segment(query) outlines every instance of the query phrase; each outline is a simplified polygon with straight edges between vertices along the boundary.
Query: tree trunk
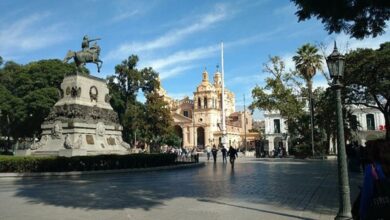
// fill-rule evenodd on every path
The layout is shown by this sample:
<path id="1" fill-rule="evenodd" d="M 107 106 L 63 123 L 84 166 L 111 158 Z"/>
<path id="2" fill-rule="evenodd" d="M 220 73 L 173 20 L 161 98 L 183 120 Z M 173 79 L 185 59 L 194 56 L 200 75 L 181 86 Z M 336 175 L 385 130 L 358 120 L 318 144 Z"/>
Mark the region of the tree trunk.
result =
<path id="1" fill-rule="evenodd" d="M 310 79 L 307 83 L 308 87 L 309 97 L 309 109 L 310 113 L 311 131 L 311 141 L 312 155 L 314 156 L 315 153 L 314 148 L 314 111 L 313 107 L 312 92 L 312 82 Z"/>

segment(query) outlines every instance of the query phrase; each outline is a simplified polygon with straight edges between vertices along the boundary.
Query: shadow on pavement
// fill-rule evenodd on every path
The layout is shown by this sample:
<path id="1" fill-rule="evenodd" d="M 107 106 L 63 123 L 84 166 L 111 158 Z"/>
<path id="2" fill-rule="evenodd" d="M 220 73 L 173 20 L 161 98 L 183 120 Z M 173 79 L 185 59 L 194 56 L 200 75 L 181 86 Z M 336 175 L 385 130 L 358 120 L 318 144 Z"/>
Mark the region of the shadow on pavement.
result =
<path id="1" fill-rule="evenodd" d="M 299 164 L 247 163 L 242 161 L 236 164 L 233 171 L 229 164 L 206 162 L 206 167 L 172 170 L 168 170 L 139 173 L 127 173 L 90 176 L 84 176 L 76 178 L 64 177 L 52 178 L 24 178 L 16 180 L 12 186 L 17 189 L 15 196 L 25 198 L 29 203 L 96 210 L 117 209 L 131 208 L 148 210 L 157 206 L 163 205 L 166 201 L 180 197 L 197 199 L 202 202 L 213 202 L 217 200 L 226 205 L 233 205 L 224 203 L 223 199 L 235 200 L 249 203 L 274 205 L 290 209 L 332 214 L 336 213 L 338 208 L 337 170 L 335 161 L 323 161 Z M 355 175 L 351 180 L 351 185 L 356 185 L 360 180 L 361 176 Z M 357 187 L 351 187 L 353 198 L 357 195 Z M 273 212 L 259 209 L 258 211 L 274 213 Z"/>
<path id="2" fill-rule="evenodd" d="M 211 200 L 205 199 L 198 199 L 198 201 L 206 202 L 211 203 L 222 205 L 224 205 L 239 208 L 251 210 L 260 212 L 272 214 L 286 217 L 298 219 L 312 220 L 312 218 L 306 218 L 294 215 L 278 212 L 267 210 L 255 208 L 247 207 L 238 205 L 230 204 L 228 203 Z"/>

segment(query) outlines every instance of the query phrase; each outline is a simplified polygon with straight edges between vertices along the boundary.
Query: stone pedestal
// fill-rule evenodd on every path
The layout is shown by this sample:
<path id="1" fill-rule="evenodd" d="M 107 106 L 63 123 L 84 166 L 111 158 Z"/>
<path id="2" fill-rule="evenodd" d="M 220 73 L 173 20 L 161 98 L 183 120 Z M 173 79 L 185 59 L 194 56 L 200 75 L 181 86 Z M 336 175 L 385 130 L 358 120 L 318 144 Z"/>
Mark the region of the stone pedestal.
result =
<path id="1" fill-rule="evenodd" d="M 30 150 L 24 152 L 24 155 L 48 156 L 48 155 L 59 156 L 93 155 L 104 154 L 125 154 L 130 153 L 129 145 L 122 140 L 122 127 L 120 126 L 117 114 L 113 110 L 109 103 L 109 92 L 105 80 L 90 76 L 73 75 L 65 77 L 61 85 L 62 98 L 56 103 L 49 115 L 41 126 L 42 130 L 42 136 L 40 141 L 31 146 Z M 21 150 L 18 155 L 23 155 Z"/>

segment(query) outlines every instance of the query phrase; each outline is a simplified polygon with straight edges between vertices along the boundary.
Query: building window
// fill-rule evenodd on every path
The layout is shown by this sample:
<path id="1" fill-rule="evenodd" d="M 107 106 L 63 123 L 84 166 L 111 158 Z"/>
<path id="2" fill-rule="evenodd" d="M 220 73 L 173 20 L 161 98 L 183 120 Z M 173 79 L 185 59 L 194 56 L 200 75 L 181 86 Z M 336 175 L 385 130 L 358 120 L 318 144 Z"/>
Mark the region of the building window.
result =
<path id="1" fill-rule="evenodd" d="M 278 119 L 274 119 L 274 133 L 281 133 L 280 130 L 280 120 Z"/>
<path id="2" fill-rule="evenodd" d="M 204 97 L 204 108 L 208 108 L 207 105 L 208 107 L 207 103 L 207 99 L 208 98 Z"/>
<path id="3" fill-rule="evenodd" d="M 366 117 L 367 130 L 375 130 L 375 124 L 374 115 L 372 114 L 367 114 Z"/>
<path id="4" fill-rule="evenodd" d="M 189 112 L 187 111 L 183 111 L 183 115 L 186 117 L 189 117 Z"/>
<path id="5" fill-rule="evenodd" d="M 357 130 L 358 126 L 358 122 L 357 117 L 356 115 L 352 115 L 350 126 L 352 130 Z"/>
<path id="6" fill-rule="evenodd" d="M 198 109 L 201 109 L 201 100 L 199 96 L 198 99 Z"/>

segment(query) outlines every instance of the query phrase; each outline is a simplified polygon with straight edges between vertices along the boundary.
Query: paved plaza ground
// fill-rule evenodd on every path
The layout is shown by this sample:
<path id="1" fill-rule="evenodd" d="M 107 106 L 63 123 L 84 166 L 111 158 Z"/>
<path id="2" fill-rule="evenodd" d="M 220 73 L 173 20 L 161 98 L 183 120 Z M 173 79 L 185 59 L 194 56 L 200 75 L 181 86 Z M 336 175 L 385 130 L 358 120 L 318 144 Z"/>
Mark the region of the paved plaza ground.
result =
<path id="1" fill-rule="evenodd" d="M 215 164 L 207 161 L 204 167 L 135 173 L 94 175 L 78 177 L 0 178 L 0 220 L 9 219 L 84 219 L 151 219 L 155 220 L 230 219 L 333 219 L 338 209 L 337 172 L 337 160 L 256 159 L 240 157 L 234 169 L 220 161 Z M 350 173 L 352 196 L 355 199 L 361 179 L 361 174 Z"/>

